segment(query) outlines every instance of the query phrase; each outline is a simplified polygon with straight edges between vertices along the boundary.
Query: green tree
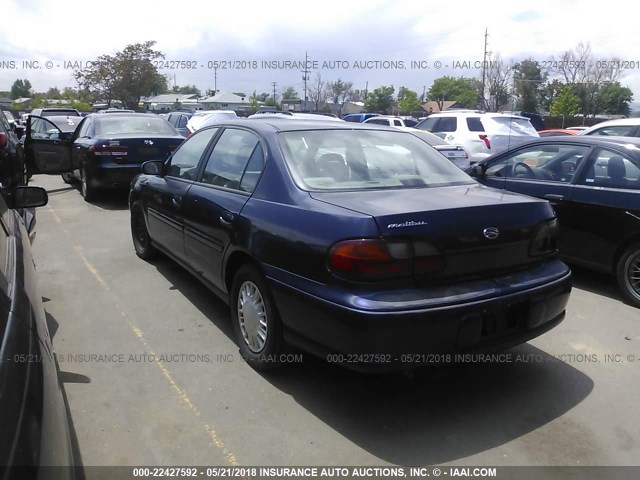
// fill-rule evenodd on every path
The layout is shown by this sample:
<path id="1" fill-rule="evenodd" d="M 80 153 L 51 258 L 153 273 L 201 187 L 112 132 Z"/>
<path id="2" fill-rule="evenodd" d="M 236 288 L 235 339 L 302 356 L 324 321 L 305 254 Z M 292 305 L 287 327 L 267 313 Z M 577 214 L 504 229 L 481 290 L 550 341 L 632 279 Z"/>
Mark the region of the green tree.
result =
<path id="1" fill-rule="evenodd" d="M 298 94 L 295 89 L 294 87 L 290 86 L 286 88 L 282 94 L 282 98 L 285 99 L 295 99 L 299 98 Z"/>
<path id="2" fill-rule="evenodd" d="M 395 91 L 394 86 L 382 86 L 369 93 L 365 103 L 365 108 L 368 112 L 387 113 L 389 112 L 394 104 L 394 100 L 393 95 Z"/>
<path id="3" fill-rule="evenodd" d="M 558 79 L 551 80 L 553 81 L 548 81 L 541 87 L 540 92 L 540 105 L 543 110 L 549 112 L 554 101 L 558 96 L 565 85 Z"/>
<path id="4" fill-rule="evenodd" d="M 629 105 L 633 98 L 633 92 L 628 88 L 623 86 L 618 82 L 613 82 L 613 83 L 603 86 L 599 98 L 600 96 L 601 111 L 608 114 L 617 115 L 623 115 L 628 116 L 630 113 L 630 109 Z"/>
<path id="5" fill-rule="evenodd" d="M 541 90 L 547 78 L 547 74 L 540 69 L 538 62 L 528 59 L 521 62 L 514 64 L 512 68 L 515 89 L 514 93 L 517 98 L 517 105 L 518 109 L 528 112 L 536 112 L 542 103 Z"/>
<path id="6" fill-rule="evenodd" d="M 400 87 L 397 97 L 397 101 L 400 112 L 409 113 L 414 111 L 418 111 L 422 108 L 416 92 L 409 89 L 405 87 Z"/>
<path id="7" fill-rule="evenodd" d="M 17 79 L 12 85 L 10 92 L 10 97 L 13 99 L 22 98 L 31 96 L 31 92 L 32 86 L 28 79 Z"/>
<path id="8" fill-rule="evenodd" d="M 326 89 L 328 97 L 332 99 L 334 108 L 337 114 L 340 115 L 342 111 L 342 107 L 349 97 L 352 91 L 353 83 L 349 82 L 342 81 L 340 77 L 336 81 L 327 83 Z"/>
<path id="9" fill-rule="evenodd" d="M 199 96 L 201 95 L 201 91 L 194 85 L 187 85 L 181 86 L 175 85 L 171 88 L 172 93 L 181 94 L 185 94 L 190 95 L 195 94 Z"/>
<path id="10" fill-rule="evenodd" d="M 564 126 L 564 119 L 574 115 L 580 111 L 580 99 L 574 94 L 571 86 L 568 85 L 563 87 L 559 94 L 552 104 L 550 110 L 551 115 L 563 117 L 563 128 Z"/>
<path id="11" fill-rule="evenodd" d="M 164 56 L 161 52 L 154 50 L 155 41 L 149 41 L 129 45 L 114 55 L 102 55 L 92 62 L 90 66 L 76 71 L 74 75 L 81 89 L 87 89 L 96 93 L 110 105 L 114 99 L 119 99 L 126 108 L 138 108 L 140 97 L 167 91 L 167 80 L 165 76 L 158 73 L 153 61 Z"/>
<path id="12" fill-rule="evenodd" d="M 48 99 L 58 99 L 62 97 L 60 90 L 56 87 L 50 87 L 44 96 Z"/>
<path id="13" fill-rule="evenodd" d="M 478 100 L 478 80 L 473 78 L 444 76 L 436 79 L 428 91 L 427 97 L 431 100 L 437 102 L 440 110 L 442 110 L 444 101 L 456 101 L 460 107 L 467 108 L 475 108 Z"/>

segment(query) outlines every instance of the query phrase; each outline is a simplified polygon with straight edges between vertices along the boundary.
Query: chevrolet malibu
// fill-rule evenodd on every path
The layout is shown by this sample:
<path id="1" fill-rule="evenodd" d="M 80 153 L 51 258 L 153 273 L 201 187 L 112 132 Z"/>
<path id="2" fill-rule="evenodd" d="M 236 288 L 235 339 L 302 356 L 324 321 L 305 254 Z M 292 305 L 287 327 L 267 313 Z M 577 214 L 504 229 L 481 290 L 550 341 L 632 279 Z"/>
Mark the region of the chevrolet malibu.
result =
<path id="1" fill-rule="evenodd" d="M 266 119 L 249 122 L 230 122 L 197 131 L 165 161 L 147 161 L 129 191 L 133 245 L 138 256 L 148 261 L 161 252 L 178 262 L 229 304 L 235 336 L 243 358 L 256 369 L 275 367 L 286 344 L 357 369 L 404 369 L 434 353 L 492 351 L 519 344 L 550 330 L 563 319 L 571 288 L 571 272 L 556 256 L 556 220 L 549 202 L 481 186 L 412 132 L 335 122 L 308 122 Z"/>

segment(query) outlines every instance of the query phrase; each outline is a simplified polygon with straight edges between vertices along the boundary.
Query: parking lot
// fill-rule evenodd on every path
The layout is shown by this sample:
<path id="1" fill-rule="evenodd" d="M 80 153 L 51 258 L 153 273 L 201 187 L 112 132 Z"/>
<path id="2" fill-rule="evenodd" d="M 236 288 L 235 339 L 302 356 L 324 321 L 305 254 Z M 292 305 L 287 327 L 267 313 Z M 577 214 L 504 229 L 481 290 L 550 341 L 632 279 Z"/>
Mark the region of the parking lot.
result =
<path id="1" fill-rule="evenodd" d="M 499 361 L 465 362 L 457 366 L 435 367 L 414 373 L 379 376 L 356 374 L 325 362 L 295 353 L 287 368 L 266 375 L 253 370 L 242 361 L 232 337 L 227 307 L 185 270 L 166 258 L 148 264 L 136 257 L 131 241 L 126 194 L 106 196 L 93 204 L 85 203 L 77 189 L 64 184 L 59 176 L 34 176 L 33 183 L 49 190 L 49 205 L 38 210 L 34 254 L 54 347 L 57 354 L 82 463 L 86 465 L 451 465 L 634 465 L 640 456 L 640 310 L 624 304 L 612 278 L 581 270 L 575 271 L 575 284 L 564 323 L 548 333 L 501 356 Z"/>

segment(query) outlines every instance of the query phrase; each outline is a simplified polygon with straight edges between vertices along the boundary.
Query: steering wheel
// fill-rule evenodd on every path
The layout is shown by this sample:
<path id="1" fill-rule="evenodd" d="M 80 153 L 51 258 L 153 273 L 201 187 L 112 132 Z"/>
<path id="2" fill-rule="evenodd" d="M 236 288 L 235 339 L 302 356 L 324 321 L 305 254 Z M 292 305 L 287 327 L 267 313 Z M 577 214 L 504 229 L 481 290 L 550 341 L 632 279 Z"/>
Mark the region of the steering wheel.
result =
<path id="1" fill-rule="evenodd" d="M 514 176 L 519 176 L 517 169 L 519 167 L 523 167 L 524 171 L 525 172 L 519 175 L 525 175 L 528 177 L 532 178 L 536 178 L 535 174 L 533 170 L 530 166 L 525 163 L 521 162 L 516 162 L 513 166 L 512 170 L 514 174 Z"/>

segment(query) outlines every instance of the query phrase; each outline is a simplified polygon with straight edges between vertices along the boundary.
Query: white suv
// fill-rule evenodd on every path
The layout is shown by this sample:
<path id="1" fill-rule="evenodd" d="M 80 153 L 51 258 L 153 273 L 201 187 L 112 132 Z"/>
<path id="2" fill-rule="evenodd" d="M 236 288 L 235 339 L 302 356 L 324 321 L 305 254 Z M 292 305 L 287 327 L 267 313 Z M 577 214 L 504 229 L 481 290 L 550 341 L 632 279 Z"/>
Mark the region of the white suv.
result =
<path id="1" fill-rule="evenodd" d="M 492 113 L 470 110 L 459 110 L 432 114 L 421 122 L 415 127 L 438 135 L 449 143 L 462 145 L 469 154 L 471 162 L 476 162 L 489 156 L 500 152 L 528 140 L 540 137 L 528 118 L 516 115 Z"/>
<path id="2" fill-rule="evenodd" d="M 396 127 L 414 127 L 418 123 L 415 119 L 405 118 L 394 116 L 380 115 L 366 119 L 363 123 L 370 124 L 376 124 L 389 126 Z"/>

